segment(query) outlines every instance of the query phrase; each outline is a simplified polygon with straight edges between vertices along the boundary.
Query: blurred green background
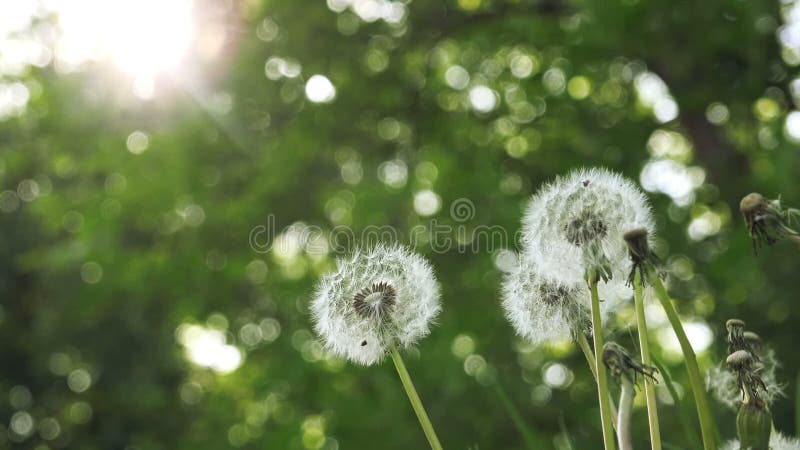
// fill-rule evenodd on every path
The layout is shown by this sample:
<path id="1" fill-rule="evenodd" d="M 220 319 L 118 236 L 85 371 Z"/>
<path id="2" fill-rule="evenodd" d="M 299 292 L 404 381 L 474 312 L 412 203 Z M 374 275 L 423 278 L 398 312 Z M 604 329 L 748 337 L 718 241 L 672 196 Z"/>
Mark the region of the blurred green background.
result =
<path id="1" fill-rule="evenodd" d="M 433 223 L 463 227 L 453 238 L 465 245 L 476 226 L 500 226 L 509 232 L 508 248 L 435 251 L 422 239 L 416 247 L 432 261 L 442 285 L 444 310 L 432 334 L 407 356 L 407 364 L 445 448 L 520 449 L 525 445 L 496 392 L 499 385 L 508 393 L 543 449 L 595 449 L 601 442 L 595 386 L 581 352 L 570 343 L 533 349 L 515 337 L 499 306 L 499 282 L 511 256 L 524 202 L 542 182 L 575 167 L 602 165 L 624 173 L 644 186 L 654 206 L 670 289 L 705 369 L 725 358 L 724 321 L 739 316 L 777 351 L 789 397 L 772 405 L 777 429 L 794 435 L 798 326 L 798 249 L 787 241 L 754 255 L 736 205 L 750 190 L 800 206 L 800 112 L 794 110 L 800 95 L 800 8 L 791 0 L 624 1 L 503 0 L 172 0 L 168 1 L 18 0 L 0 2 L 0 447 L 42 449 L 425 449 L 425 440 L 390 362 L 364 369 L 326 356 L 312 332 L 307 309 L 315 280 L 332 266 L 338 251 L 324 239 L 331 230 L 390 225 L 406 242 L 412 229 Z M 659 307 L 649 310 L 654 351 L 670 370 L 682 399 L 677 405 L 660 386 L 662 434 L 669 448 L 698 449 L 699 433 L 680 353 Z M 618 315 L 610 337 L 636 352 L 632 306 Z M 734 437 L 734 412 L 711 400 L 722 438 Z M 634 416 L 635 443 L 644 449 L 649 438 L 642 394 Z M 275 246 L 250 245 L 252 231 L 273 227 Z M 450 206 L 462 198 L 474 207 L 466 219 L 451 216 Z M 309 227 L 318 230 L 312 252 L 304 237 Z"/>

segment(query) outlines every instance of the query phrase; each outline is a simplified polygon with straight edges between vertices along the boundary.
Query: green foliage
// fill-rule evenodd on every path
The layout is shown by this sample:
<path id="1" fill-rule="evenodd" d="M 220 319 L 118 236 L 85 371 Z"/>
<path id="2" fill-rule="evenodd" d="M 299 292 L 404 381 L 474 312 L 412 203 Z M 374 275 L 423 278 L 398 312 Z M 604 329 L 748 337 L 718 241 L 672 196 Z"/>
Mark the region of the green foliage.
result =
<path id="1" fill-rule="evenodd" d="M 332 266 L 336 253 L 317 254 L 291 247 L 263 252 L 251 247 L 251 231 L 273 219 L 279 233 L 291 225 L 319 227 L 325 237 L 336 227 L 349 227 L 357 234 L 372 226 L 392 226 L 406 243 L 415 227 L 436 223 L 454 227 L 453 240 L 481 226 L 503 226 L 512 249 L 524 202 L 543 182 L 574 167 L 603 165 L 645 182 L 671 167 L 696 182 L 686 197 L 651 192 L 660 235 L 656 251 L 671 273 L 667 283 L 681 318 L 707 324 L 717 338 L 697 357 L 703 370 L 725 357 L 724 320 L 742 316 L 785 363 L 778 376 L 787 381 L 800 370 L 795 354 L 800 310 L 795 307 L 800 257 L 791 242 L 781 242 L 754 257 L 743 221 L 735 212 L 740 198 L 752 190 L 800 206 L 798 145 L 783 130 L 794 101 L 789 86 L 796 69 L 783 61 L 774 30 L 782 21 L 776 1 L 565 1 L 551 0 L 411 2 L 400 24 L 361 20 L 352 7 L 335 13 L 323 1 L 251 0 L 221 12 L 227 39 L 223 54 L 211 63 L 198 64 L 192 77 L 160 78 L 154 100 L 139 100 L 128 93 L 130 83 L 98 62 L 75 73 L 60 73 L 51 65 L 19 75 L 32 93 L 24 113 L 0 121 L 0 191 L 15 191 L 17 206 L 0 208 L 0 447 L 187 449 L 312 449 L 423 448 L 426 442 L 390 362 L 365 369 L 326 357 L 312 333 L 307 307 L 315 280 Z M 577 345 L 533 349 L 515 337 L 498 306 L 503 251 L 438 250 L 422 240 L 416 247 L 432 261 L 442 286 L 444 308 L 437 327 L 405 361 L 444 448 L 521 449 L 527 445 L 507 407 L 490 388 L 487 370 L 497 370 L 506 394 L 543 448 L 599 448 L 601 430 L 594 381 Z M 686 436 L 683 418 L 694 415 L 688 381 L 682 362 L 661 332 L 666 322 L 649 319 L 652 349 L 676 385 L 660 391 L 661 431 L 670 448 L 695 448 L 700 435 Z M 191 323 L 219 331 L 245 358 L 236 370 L 225 374 L 191 362 L 183 346 Z M 635 86 L 649 73 L 662 79 L 680 112 L 662 124 Z M 304 81 L 317 72 L 328 76 L 337 90 L 332 103 L 311 103 L 304 95 Z M 303 67 L 301 77 L 266 79 L 264 65 L 272 56 L 295 59 Z M 635 349 L 633 304 L 613 322 L 617 341 Z M 791 432 L 795 418 L 791 401 L 778 401 L 771 409 L 777 430 Z M 427 189 L 440 198 L 440 208 L 428 218 L 415 211 L 414 195 Z M 470 104 L 470 90 L 478 85 L 490 88 L 496 107 L 481 113 Z M 648 435 L 645 409 L 637 406 L 633 416 L 634 447 L 645 448 Z M 735 437 L 735 417 L 721 405 L 711 405 L 723 438 Z M 8 430 L 18 412 L 27 412 L 36 424 L 24 439 Z M 467 198 L 475 208 L 467 221 L 450 215 L 450 204 Z M 137 155 L 125 145 L 136 129 L 149 136 L 146 150 Z M 275 39 L 260 40 L 256 32 L 266 18 L 279 27 Z M 563 384 L 546 377 L 556 362 L 567 370 Z M 48 435 L 45 418 L 56 418 L 60 432 Z M 35 181 L 39 196 L 21 200 L 31 185 Z M 456 65 L 470 75 L 462 90 L 459 75 Z"/>

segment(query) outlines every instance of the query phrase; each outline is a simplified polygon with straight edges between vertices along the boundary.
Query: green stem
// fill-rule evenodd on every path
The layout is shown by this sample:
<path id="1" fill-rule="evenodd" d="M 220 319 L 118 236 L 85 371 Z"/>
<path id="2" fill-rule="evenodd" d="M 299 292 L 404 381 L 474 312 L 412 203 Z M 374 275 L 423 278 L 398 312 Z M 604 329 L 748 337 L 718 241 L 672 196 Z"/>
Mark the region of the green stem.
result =
<path id="1" fill-rule="evenodd" d="M 633 400 L 635 393 L 632 383 L 623 375 L 621 378 L 621 391 L 619 403 L 617 438 L 620 450 L 633 450 L 631 435 L 631 419 Z"/>
<path id="2" fill-rule="evenodd" d="M 601 358 L 595 358 L 595 364 L 597 377 L 598 395 L 600 407 L 604 446 L 604 450 L 614 450 L 615 448 L 611 413 L 609 392 L 607 382 L 607 375 L 605 365 L 601 362 Z M 592 324 L 594 351 L 595 355 L 601 355 L 604 343 L 603 338 L 599 299 L 597 287 L 597 275 L 591 270 L 588 280 L 591 296 Z"/>
<path id="3" fill-rule="evenodd" d="M 527 447 L 532 450 L 535 450 L 537 447 L 535 438 L 526 424 L 518 410 L 498 381 L 493 384 L 497 394 L 501 402 L 505 407 L 508 414 L 525 441 Z"/>
<path id="4" fill-rule="evenodd" d="M 695 402 L 700 424 L 704 450 L 716 450 L 713 420 L 704 388 L 703 382 L 697 362 L 695 353 L 690 344 L 677 313 L 663 284 L 653 268 L 648 266 L 647 272 L 649 280 L 651 280 L 658 298 L 677 337 L 683 353 Z"/>
<path id="5" fill-rule="evenodd" d="M 579 346 L 584 354 L 589 366 L 595 380 L 597 379 L 596 364 L 593 352 L 584 334 L 582 333 L 578 333 L 578 337 L 577 339 Z"/>
<path id="6" fill-rule="evenodd" d="M 586 359 L 595 380 L 597 380 L 596 364 L 593 352 L 584 334 L 582 333 L 578 333 L 577 341 Z M 616 408 L 609 391 L 609 399 L 611 415 L 613 421 L 612 425 L 616 430 L 617 424 L 616 418 L 617 416 Z"/>
<path id="7" fill-rule="evenodd" d="M 643 297 L 642 293 L 641 270 L 637 268 L 634 275 L 634 299 L 641 356 L 642 363 L 647 366 L 651 366 L 651 362 Z M 647 406 L 651 446 L 652 450 L 661 450 L 661 444 L 657 405 L 654 382 L 649 377 L 645 377 L 645 393 Z"/>
<path id="8" fill-rule="evenodd" d="M 442 447 L 426 412 L 419 396 L 415 388 L 401 356 L 393 342 L 390 346 L 390 353 L 402 383 L 423 430 L 427 438 L 432 450 L 442 450 Z"/>

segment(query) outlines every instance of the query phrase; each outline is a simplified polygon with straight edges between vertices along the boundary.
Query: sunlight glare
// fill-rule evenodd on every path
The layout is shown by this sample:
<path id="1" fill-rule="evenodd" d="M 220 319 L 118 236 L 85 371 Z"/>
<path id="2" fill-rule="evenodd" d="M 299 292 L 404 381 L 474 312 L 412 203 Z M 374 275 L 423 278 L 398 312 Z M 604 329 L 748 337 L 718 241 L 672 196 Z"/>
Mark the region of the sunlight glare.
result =
<path id="1" fill-rule="evenodd" d="M 110 59 L 125 72 L 134 76 L 150 76 L 176 68 L 192 43 L 194 30 L 192 14 L 192 0 L 173 0 L 165 2 L 154 0 L 127 1 L 123 0 L 77 0 L 53 4 L 62 35 L 57 46 L 58 59 L 68 70 L 88 60 Z"/>
<path id="2" fill-rule="evenodd" d="M 240 366 L 243 358 L 240 350 L 236 347 L 226 343 L 225 334 L 218 330 L 195 325 L 184 325 L 178 328 L 178 339 L 185 348 L 187 358 L 195 364 L 213 369 L 215 371 L 223 374 L 232 372 Z"/>

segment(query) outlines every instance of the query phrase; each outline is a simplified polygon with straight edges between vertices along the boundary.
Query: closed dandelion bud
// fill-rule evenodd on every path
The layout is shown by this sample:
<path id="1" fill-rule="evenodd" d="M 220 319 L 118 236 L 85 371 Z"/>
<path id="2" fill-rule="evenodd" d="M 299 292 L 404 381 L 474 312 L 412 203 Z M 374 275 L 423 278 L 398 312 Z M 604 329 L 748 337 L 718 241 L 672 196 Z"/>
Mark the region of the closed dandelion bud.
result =
<path id="1" fill-rule="evenodd" d="M 596 168 L 576 170 L 540 188 L 530 201 L 523 220 L 523 240 L 526 254 L 544 278 L 570 284 L 585 282 L 587 274 L 592 273 L 606 281 L 612 278 L 625 279 L 630 271 L 631 262 L 628 256 L 628 247 L 623 239 L 623 233 L 636 229 L 644 229 L 649 236 L 654 227 L 650 208 L 644 195 L 632 182 L 609 170 Z"/>
<path id="2" fill-rule="evenodd" d="M 783 435 L 778 432 L 772 432 L 769 442 L 769 446 L 770 450 L 800 450 L 800 439 L 795 438 Z M 731 440 L 719 449 L 722 450 L 738 450 L 745 449 L 738 440 Z"/>
<path id="3" fill-rule="evenodd" d="M 356 251 L 351 257 L 338 259 L 336 270 L 324 276 L 318 284 L 311 308 L 316 332 L 322 339 L 327 349 L 358 364 L 370 365 L 384 358 L 392 342 L 404 348 L 411 346 L 429 333 L 429 326 L 441 310 L 439 287 L 431 268 L 425 259 L 402 246 L 378 245 L 371 249 Z"/>
<path id="4" fill-rule="evenodd" d="M 656 255 L 651 252 L 648 241 L 650 232 L 644 228 L 635 228 L 624 233 L 623 238 L 628 247 L 631 264 L 631 269 L 628 278 L 628 285 L 633 285 L 636 270 L 640 271 L 642 284 L 645 284 L 648 271 L 646 266 L 649 264 L 655 267 L 661 263 Z"/>
<path id="5" fill-rule="evenodd" d="M 763 403 L 759 401 L 743 403 L 736 417 L 737 429 L 737 433 L 739 438 L 741 450 L 770 450 L 770 437 L 772 429 L 772 415 Z"/>

